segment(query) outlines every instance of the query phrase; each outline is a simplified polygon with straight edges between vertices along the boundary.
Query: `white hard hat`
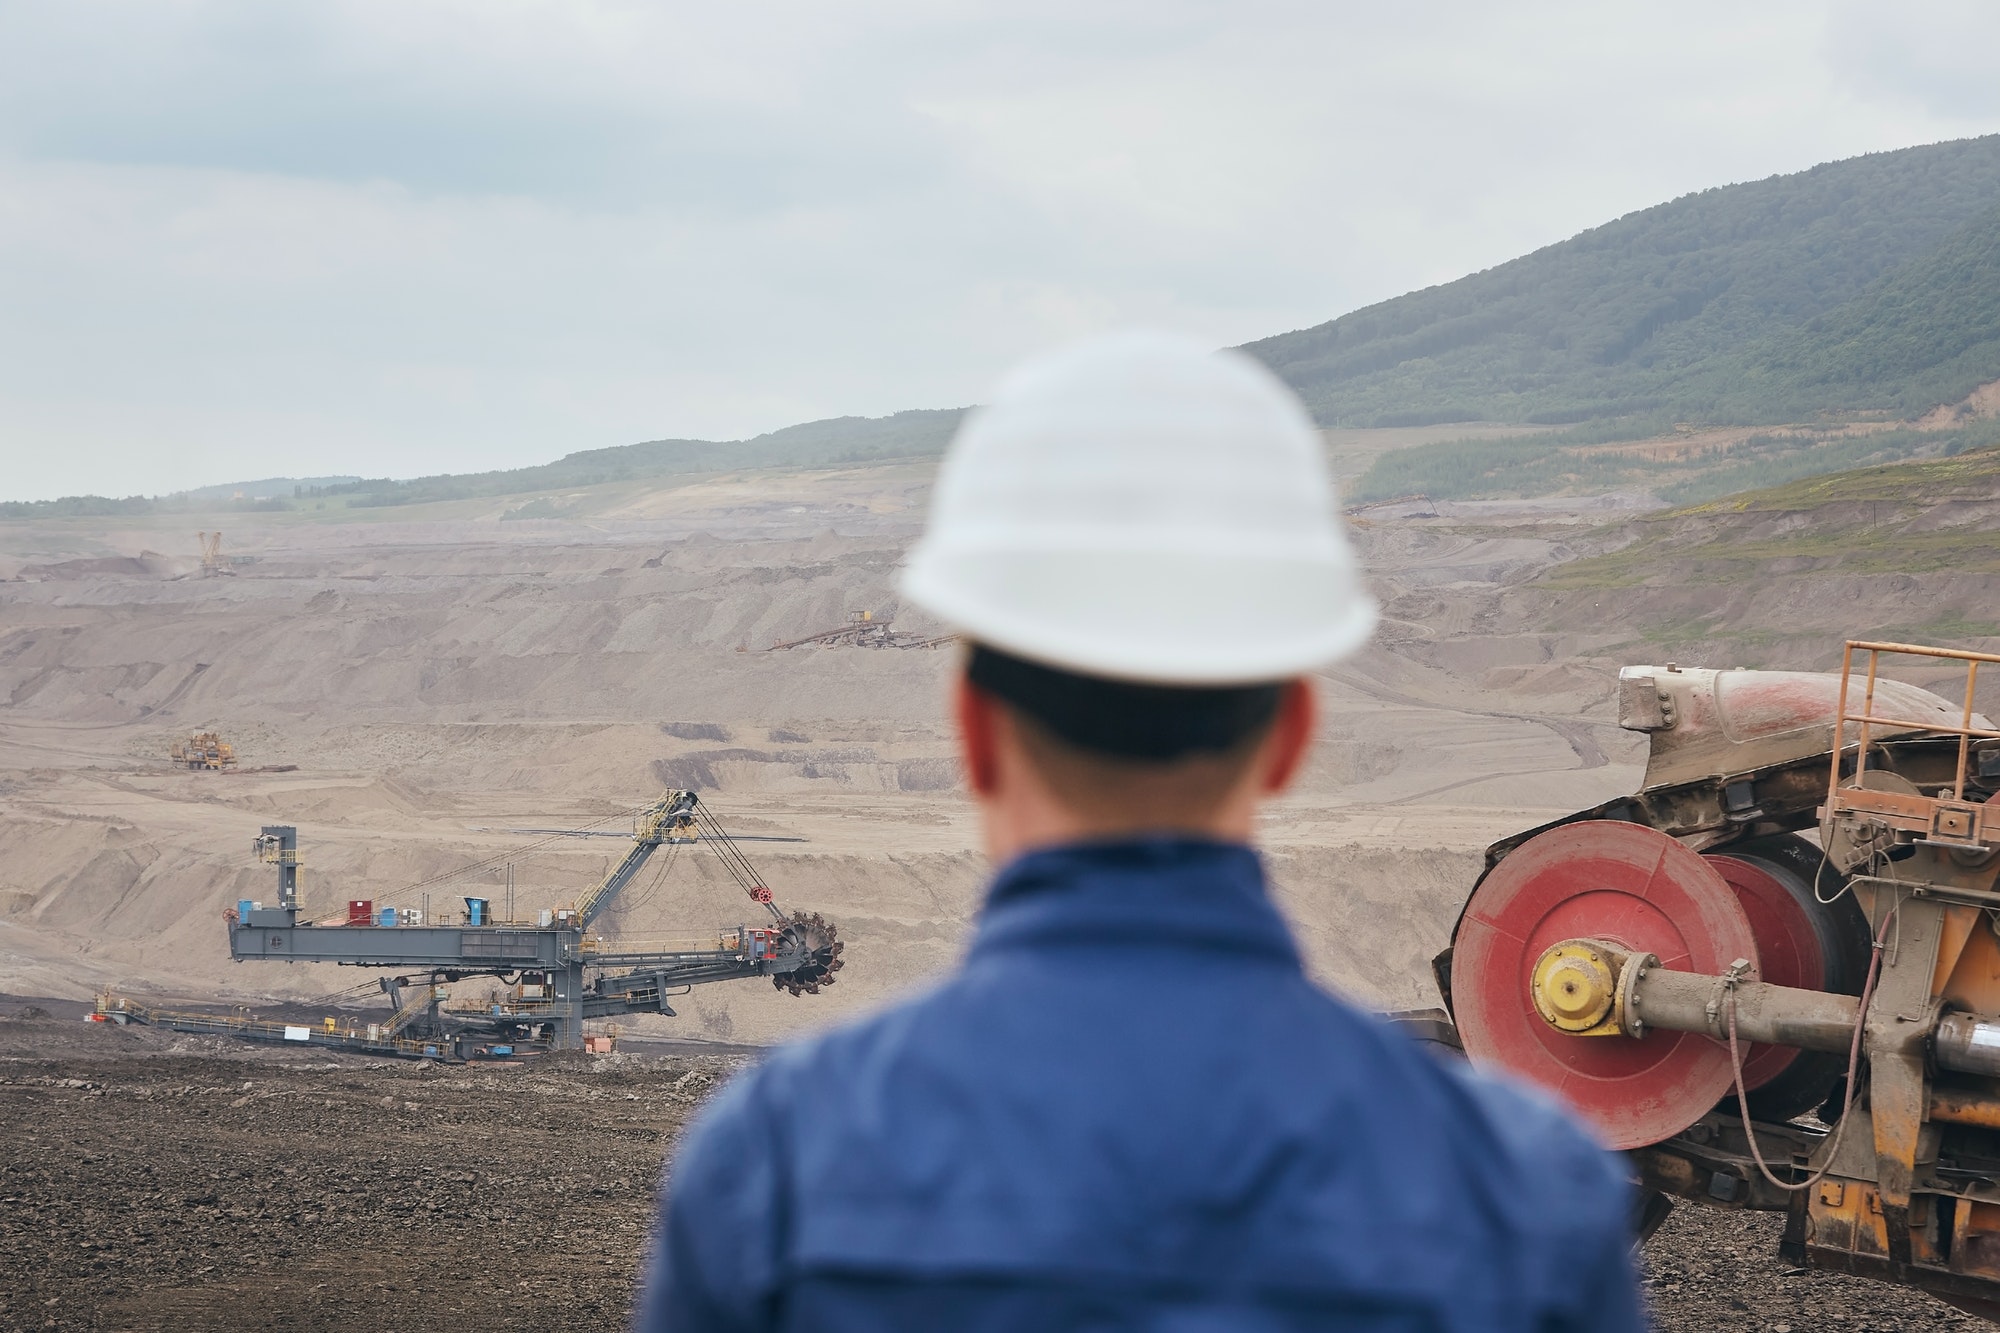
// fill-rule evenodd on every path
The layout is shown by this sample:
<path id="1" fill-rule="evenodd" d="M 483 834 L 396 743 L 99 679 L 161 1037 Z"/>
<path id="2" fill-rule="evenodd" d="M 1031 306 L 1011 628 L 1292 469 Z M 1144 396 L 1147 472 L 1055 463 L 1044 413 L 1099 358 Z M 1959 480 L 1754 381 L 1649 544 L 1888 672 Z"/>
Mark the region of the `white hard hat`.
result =
<path id="1" fill-rule="evenodd" d="M 900 586 L 910 600 L 972 638 L 1010 654 L 1078 673 L 1161 685 L 1230 685 L 1282 680 L 1345 655 L 1367 640 L 1377 616 L 1343 529 L 1319 436 L 1296 396 L 1260 363 L 1238 352 L 1215 352 L 1180 336 L 1135 331 L 1099 338 L 1021 367 L 962 425 L 942 463 L 925 536 L 913 551 Z"/>

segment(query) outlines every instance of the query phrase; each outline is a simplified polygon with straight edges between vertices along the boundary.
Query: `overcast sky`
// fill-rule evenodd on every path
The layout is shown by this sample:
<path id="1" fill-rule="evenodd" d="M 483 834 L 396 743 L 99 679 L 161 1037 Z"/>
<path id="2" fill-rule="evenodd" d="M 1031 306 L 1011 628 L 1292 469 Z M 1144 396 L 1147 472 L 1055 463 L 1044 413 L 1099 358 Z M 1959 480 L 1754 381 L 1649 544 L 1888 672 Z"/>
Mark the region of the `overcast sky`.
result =
<path id="1" fill-rule="evenodd" d="M 1093 330 L 1135 322 L 1183 328 L 1221 345 L 1287 330 L 1484 267 L 1681 193 L 1863 153 L 2000 130 L 2000 4 L 1747 4 L 1138 2 L 592 3 L 587 0 L 0 0 L 0 499 L 155 492 L 270 475 L 412 475 L 542 462 L 572 450 L 664 437 L 738 438 L 806 419 L 973 402 L 1015 357 Z"/>

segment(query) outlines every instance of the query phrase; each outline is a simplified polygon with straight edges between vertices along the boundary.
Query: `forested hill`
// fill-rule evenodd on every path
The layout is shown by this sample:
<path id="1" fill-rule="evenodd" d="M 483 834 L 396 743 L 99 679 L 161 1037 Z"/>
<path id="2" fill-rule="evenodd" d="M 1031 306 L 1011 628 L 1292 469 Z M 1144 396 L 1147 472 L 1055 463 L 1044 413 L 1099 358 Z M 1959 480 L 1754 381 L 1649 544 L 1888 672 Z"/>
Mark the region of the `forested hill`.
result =
<path id="1" fill-rule="evenodd" d="M 91 495 L 39 501 L 0 501 L 0 519 L 123 516 L 176 512 L 283 511 L 308 501 L 315 508 L 373 508 L 571 489 L 610 483 L 745 468 L 787 467 L 828 468 L 940 455 L 965 409 L 913 409 L 882 418 L 847 417 L 804 423 L 742 441 L 660 440 L 574 452 L 548 464 L 476 473 L 431 475 L 412 479 L 281 478 L 206 487 L 161 497 L 114 498 Z"/>
<path id="2" fill-rule="evenodd" d="M 2000 377 L 2000 207 L 1983 212 L 1928 253 L 1893 268 L 1859 296 L 1810 321 L 1706 369 L 1720 413 L 1741 420 L 1769 419 L 1775 415 L 1876 411 L 1911 419 L 1936 406 L 1960 401 L 1975 387 Z"/>
<path id="3" fill-rule="evenodd" d="M 1462 421 L 1541 423 L 1566 429 L 1531 440 L 1448 441 L 1382 454 L 1352 492 L 1362 501 L 1420 491 L 1440 497 L 1645 485 L 1680 501 L 1918 452 L 1941 453 L 1995 442 L 1995 422 L 1947 439 L 1933 431 L 1841 434 L 1914 419 L 2000 378 L 2000 134 L 1849 159 L 1791 175 L 1707 190 L 1635 213 L 1486 271 L 1246 346 L 1299 390 L 1324 426 L 1432 425 Z M 939 455 L 964 413 L 962 408 L 813 422 L 742 441 L 664 440 L 578 452 L 538 467 L 424 478 L 245 483 L 155 499 L 86 497 L 0 504 L 0 519 L 170 511 L 228 506 L 284 509 L 307 497 L 316 509 L 369 507 L 516 494 L 741 467 L 820 467 Z M 1583 452 L 1596 442 L 1790 422 L 1818 434 L 1753 435 L 1708 449 L 1694 478 L 1681 463 Z"/>
<path id="4" fill-rule="evenodd" d="M 394 505 L 522 493 L 719 470 L 768 467 L 834 467 L 940 454 L 963 414 L 963 409 L 912 409 L 881 418 L 846 417 L 803 423 L 742 441 L 662 440 L 575 452 L 549 464 L 484 473 L 439 475 L 404 481 L 376 479 L 323 488 L 305 488 L 304 495 L 340 497 L 350 507 Z"/>
<path id="5" fill-rule="evenodd" d="M 1657 425 L 1689 420 L 1751 424 L 1794 420 L 1825 411 L 1914 415 L 2000 376 L 2000 135 L 1863 156 L 1761 181 L 1707 190 L 1638 212 L 1486 271 L 1247 346 L 1300 391 L 1324 425 L 1408 425 L 1477 420 L 1563 424 L 1623 417 Z"/>

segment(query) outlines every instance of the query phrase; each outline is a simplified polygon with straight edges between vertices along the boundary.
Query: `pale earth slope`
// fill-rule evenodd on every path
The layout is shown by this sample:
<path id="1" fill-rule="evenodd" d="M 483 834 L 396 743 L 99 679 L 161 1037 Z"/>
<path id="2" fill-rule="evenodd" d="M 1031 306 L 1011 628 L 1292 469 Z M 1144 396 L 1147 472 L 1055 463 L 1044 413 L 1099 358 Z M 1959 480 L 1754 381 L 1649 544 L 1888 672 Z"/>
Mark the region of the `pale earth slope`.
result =
<path id="1" fill-rule="evenodd" d="M 316 997 L 368 979 L 348 968 L 231 964 L 221 914 L 236 899 L 272 896 L 248 844 L 263 823 L 299 825 L 309 909 L 330 916 L 350 897 L 456 912 L 465 893 L 504 898 L 505 868 L 414 888 L 461 865 L 509 852 L 522 909 L 571 900 L 623 851 L 617 839 L 538 840 L 511 828 L 624 827 L 618 815 L 669 785 L 694 785 L 734 832 L 806 840 L 745 845 L 786 906 L 825 912 L 851 944 L 836 988 L 798 1000 L 754 982 L 702 987 L 644 1030 L 735 1041 L 769 1042 L 885 1003 L 948 967 L 962 945 L 988 871 L 956 774 L 942 708 L 954 651 L 763 650 L 868 609 L 918 631 L 938 628 L 897 606 L 894 573 L 921 520 L 928 468 L 898 465 L 828 474 L 749 475 L 627 491 L 580 520 L 501 523 L 451 506 L 333 524 L 284 515 L 230 517 L 229 550 L 257 557 L 231 578 L 194 578 L 192 524 L 0 523 L 0 908 L 0 992 L 81 998 L 102 987 L 191 1000 Z M 1436 1003 L 1429 971 L 1490 840 L 1634 787 L 1643 746 L 1614 725 L 1615 666 L 1675 652 L 1633 590 L 1544 590 L 1529 582 L 1558 562 L 1618 542 L 1585 506 L 1370 521 L 1355 529 L 1388 615 L 1375 647 L 1324 674 L 1325 735 L 1302 788 L 1270 813 L 1262 832 L 1281 897 L 1321 978 L 1367 1004 L 1408 1008 Z M 631 937 L 702 932 L 747 918 L 750 909 L 708 854 L 690 850 L 657 883 L 649 870 L 604 924 Z M 1866 629 L 1899 594 L 1850 575 L 1815 596 L 1798 588 L 1710 589 L 1706 601 L 1758 617 L 1823 623 L 1793 654 L 1830 658 L 1844 632 Z M 211 725 L 235 741 L 246 769 L 297 766 L 283 772 L 184 773 L 165 763 L 174 736 Z"/>

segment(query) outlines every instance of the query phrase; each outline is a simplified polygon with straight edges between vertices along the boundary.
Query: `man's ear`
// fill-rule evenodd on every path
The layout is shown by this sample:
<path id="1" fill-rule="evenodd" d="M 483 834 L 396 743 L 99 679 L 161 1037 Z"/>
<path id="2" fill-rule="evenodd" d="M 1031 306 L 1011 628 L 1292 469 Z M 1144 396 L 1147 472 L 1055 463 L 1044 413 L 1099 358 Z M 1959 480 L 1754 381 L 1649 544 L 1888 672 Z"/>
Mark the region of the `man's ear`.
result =
<path id="1" fill-rule="evenodd" d="M 998 705 L 991 697 L 979 689 L 961 671 L 954 684 L 953 706 L 962 761 L 969 787 L 977 797 L 991 796 L 997 788 L 998 771 L 996 733 Z"/>
<path id="2" fill-rule="evenodd" d="M 1300 677 L 1287 682 L 1283 688 L 1276 716 L 1264 743 L 1259 784 L 1263 795 L 1278 795 L 1293 783 L 1309 752 L 1317 730 L 1318 708 L 1315 691 L 1309 678 Z"/>

